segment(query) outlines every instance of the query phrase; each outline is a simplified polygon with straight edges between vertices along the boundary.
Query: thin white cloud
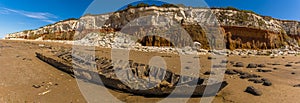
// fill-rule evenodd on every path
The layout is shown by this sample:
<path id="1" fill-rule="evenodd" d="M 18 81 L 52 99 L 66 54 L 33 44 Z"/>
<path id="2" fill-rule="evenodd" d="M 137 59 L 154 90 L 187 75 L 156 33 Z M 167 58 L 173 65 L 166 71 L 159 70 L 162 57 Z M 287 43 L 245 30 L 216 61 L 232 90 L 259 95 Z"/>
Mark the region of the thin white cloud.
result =
<path id="1" fill-rule="evenodd" d="M 57 21 L 49 20 L 42 20 L 42 21 L 50 23 L 55 23 Z"/>
<path id="2" fill-rule="evenodd" d="M 8 14 L 10 13 L 6 10 L 0 10 L 0 14 Z"/>
<path id="3" fill-rule="evenodd" d="M 56 22 L 50 19 L 55 19 L 59 18 L 55 15 L 47 12 L 33 12 L 21 10 L 17 10 L 8 8 L 2 8 L 2 10 L 0 10 L 0 14 L 6 14 L 15 13 L 26 17 L 40 20 L 46 22 L 53 23 Z"/>

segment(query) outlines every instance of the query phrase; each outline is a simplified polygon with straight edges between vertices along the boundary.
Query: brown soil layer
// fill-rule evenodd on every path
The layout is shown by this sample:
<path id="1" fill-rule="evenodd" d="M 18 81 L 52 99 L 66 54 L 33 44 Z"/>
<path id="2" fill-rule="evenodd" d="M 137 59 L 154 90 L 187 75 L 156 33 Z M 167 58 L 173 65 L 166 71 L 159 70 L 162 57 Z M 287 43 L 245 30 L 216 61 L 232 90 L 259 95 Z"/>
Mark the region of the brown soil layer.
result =
<path id="1" fill-rule="evenodd" d="M 255 28 L 237 27 L 229 26 L 225 26 L 223 27 L 226 33 L 225 40 L 226 38 L 226 43 L 227 47 L 225 48 L 233 50 L 234 49 L 272 49 L 279 48 L 283 45 L 285 41 L 283 37 L 284 37 L 285 34 L 278 33 L 274 33 L 266 30 L 254 29 Z"/>

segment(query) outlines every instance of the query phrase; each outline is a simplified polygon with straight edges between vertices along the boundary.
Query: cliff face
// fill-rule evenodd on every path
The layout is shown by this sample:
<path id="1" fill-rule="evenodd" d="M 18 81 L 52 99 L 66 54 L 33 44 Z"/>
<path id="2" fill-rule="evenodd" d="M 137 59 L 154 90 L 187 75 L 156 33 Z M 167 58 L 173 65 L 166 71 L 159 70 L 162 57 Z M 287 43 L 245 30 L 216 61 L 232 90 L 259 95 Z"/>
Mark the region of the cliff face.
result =
<path id="1" fill-rule="evenodd" d="M 288 35 L 290 37 L 295 40 L 299 45 L 300 43 L 300 23 L 296 21 L 281 21 L 281 25 L 285 31 Z M 291 39 L 290 41 L 292 41 Z"/>
<path id="2" fill-rule="evenodd" d="M 287 34 L 292 35 L 300 35 L 300 23 L 297 21 L 280 21 L 281 25 L 281 27 L 285 30 Z"/>
<path id="3" fill-rule="evenodd" d="M 225 40 L 225 44 L 228 49 L 236 49 L 240 48 L 251 49 L 269 49 L 278 48 L 288 44 L 291 45 L 298 45 L 300 42 L 300 24 L 296 21 L 287 21 L 275 19 L 268 17 L 262 16 L 249 12 L 235 10 L 221 9 L 185 8 L 178 8 L 172 7 L 168 8 L 151 6 L 151 7 L 132 8 L 125 10 L 107 14 L 99 15 L 87 15 L 82 17 L 78 20 L 69 20 L 63 21 L 34 30 L 25 31 L 9 34 L 6 37 L 7 39 L 12 38 L 37 39 L 74 40 L 75 30 L 80 31 L 79 37 L 83 37 L 85 33 L 98 31 L 103 32 L 122 32 L 134 35 L 139 38 L 137 41 L 146 46 L 172 46 L 177 45 L 172 42 L 183 42 L 188 45 L 190 45 L 187 41 L 191 39 L 195 42 L 201 43 L 201 48 L 209 49 L 213 45 L 221 45 Z M 173 28 L 178 28 L 179 30 L 183 29 L 185 31 L 175 32 L 167 32 L 170 33 L 159 37 L 153 36 L 144 36 L 150 33 L 149 31 L 165 30 L 169 30 Z M 188 34 L 191 38 L 188 38 L 182 34 Z M 298 43 L 294 41 L 298 41 Z"/>
<path id="4" fill-rule="evenodd" d="M 75 31 L 78 26 L 78 20 L 73 20 L 67 20 L 48 25 L 35 30 L 27 30 L 15 33 L 9 34 L 4 38 L 8 38 L 6 39 L 14 38 L 33 39 L 43 38 L 46 39 L 66 40 L 71 40 L 73 35 L 74 35 Z"/>
<path id="5" fill-rule="evenodd" d="M 225 26 L 223 27 L 227 32 L 225 37 L 227 41 L 226 47 L 230 49 L 245 49 L 243 48 L 250 49 L 268 49 L 279 48 L 285 44 L 285 40 L 283 37 L 285 34 L 273 32 L 272 31 L 257 29 L 254 28 L 240 27 Z"/>

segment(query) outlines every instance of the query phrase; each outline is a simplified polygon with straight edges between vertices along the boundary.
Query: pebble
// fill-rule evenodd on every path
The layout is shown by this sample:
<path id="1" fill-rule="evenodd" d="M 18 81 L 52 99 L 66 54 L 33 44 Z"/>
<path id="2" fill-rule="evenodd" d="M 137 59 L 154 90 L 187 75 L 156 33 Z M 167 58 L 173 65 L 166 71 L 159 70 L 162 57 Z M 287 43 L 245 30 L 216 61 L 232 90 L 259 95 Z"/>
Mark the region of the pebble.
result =
<path id="1" fill-rule="evenodd" d="M 263 83 L 264 81 L 260 79 L 256 79 L 252 78 L 247 81 L 251 81 L 255 83 Z"/>
<path id="2" fill-rule="evenodd" d="M 40 47 L 46 47 L 44 46 L 46 45 L 42 44 L 37 45 Z"/>
<path id="3" fill-rule="evenodd" d="M 250 76 L 249 74 L 250 78 L 257 78 L 262 77 L 256 74 L 250 74 Z"/>
<path id="4" fill-rule="evenodd" d="M 240 78 L 243 79 L 249 78 L 251 77 L 247 74 L 243 74 L 245 75 L 241 75 Z"/>
<path id="5" fill-rule="evenodd" d="M 242 62 L 238 62 L 233 66 L 238 67 L 244 67 L 244 64 Z"/>
<path id="6" fill-rule="evenodd" d="M 213 65 L 212 68 L 226 68 L 226 65 Z"/>
<path id="7" fill-rule="evenodd" d="M 257 68 L 257 64 L 249 63 L 251 64 L 248 64 L 247 68 Z"/>
<path id="8" fill-rule="evenodd" d="M 243 71 L 239 70 L 235 70 L 237 69 L 233 70 L 233 71 L 242 75 L 245 74 Z"/>
<path id="9" fill-rule="evenodd" d="M 261 69 L 257 69 L 257 72 L 272 72 L 272 70 L 267 70 Z"/>
<path id="10" fill-rule="evenodd" d="M 51 90 L 47 90 L 47 91 L 37 94 L 40 95 L 44 95 L 50 92 L 51 92 Z"/>
<path id="11" fill-rule="evenodd" d="M 32 87 L 36 88 L 40 88 L 42 86 L 38 85 L 32 85 Z"/>
<path id="12" fill-rule="evenodd" d="M 257 64 L 259 65 L 257 66 L 262 68 L 267 66 L 264 64 Z"/>
<path id="13" fill-rule="evenodd" d="M 221 63 L 228 63 L 230 61 L 226 60 L 222 60 Z"/>
<path id="14" fill-rule="evenodd" d="M 225 73 L 226 74 L 230 75 L 239 74 L 233 70 L 226 70 Z"/>
<path id="15" fill-rule="evenodd" d="M 274 63 L 271 65 L 280 65 L 282 64 Z"/>
<path id="16" fill-rule="evenodd" d="M 253 78 L 257 78 L 261 77 L 261 76 L 254 74 L 244 73 L 246 74 L 243 74 L 239 77 L 242 79 Z"/>
<path id="17" fill-rule="evenodd" d="M 300 87 L 300 84 L 296 84 L 298 85 L 294 85 L 293 87 Z"/>
<path id="18" fill-rule="evenodd" d="M 287 67 L 293 67 L 291 66 L 293 65 L 289 64 L 284 65 Z"/>
<path id="19" fill-rule="evenodd" d="M 184 68 L 186 69 L 191 69 L 191 68 L 187 66 L 187 67 Z"/>
<path id="20" fill-rule="evenodd" d="M 256 96 L 261 96 L 262 94 L 262 92 L 258 89 L 257 89 L 252 86 L 248 86 L 245 91 L 246 92 L 252 94 Z"/>
<path id="21" fill-rule="evenodd" d="M 260 79 L 264 81 L 269 81 L 269 79 L 265 78 Z"/>
<path id="22" fill-rule="evenodd" d="M 214 75 L 216 73 L 209 71 L 207 71 L 203 74 L 206 75 L 210 75 L 210 74 Z"/>
<path id="23" fill-rule="evenodd" d="M 210 60 L 213 59 L 217 59 L 214 57 L 209 56 L 208 59 Z"/>
<path id="24" fill-rule="evenodd" d="M 271 86 L 272 84 L 272 82 L 268 81 L 264 81 L 263 85 L 266 86 Z"/>

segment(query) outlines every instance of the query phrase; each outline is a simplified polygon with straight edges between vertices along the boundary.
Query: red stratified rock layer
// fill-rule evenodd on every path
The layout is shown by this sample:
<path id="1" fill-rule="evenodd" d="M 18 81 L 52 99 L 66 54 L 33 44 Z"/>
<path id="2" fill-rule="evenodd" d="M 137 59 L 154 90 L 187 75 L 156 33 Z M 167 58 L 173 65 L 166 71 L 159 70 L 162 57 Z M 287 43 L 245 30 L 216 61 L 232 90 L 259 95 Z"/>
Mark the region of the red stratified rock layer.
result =
<path id="1" fill-rule="evenodd" d="M 284 40 L 285 34 L 281 33 L 276 33 L 265 30 L 255 29 L 253 28 L 241 27 L 225 26 L 223 27 L 226 33 L 225 39 L 226 41 L 226 46 L 227 48 L 232 50 L 235 49 L 272 49 L 282 47 L 284 43 L 285 45 Z"/>

